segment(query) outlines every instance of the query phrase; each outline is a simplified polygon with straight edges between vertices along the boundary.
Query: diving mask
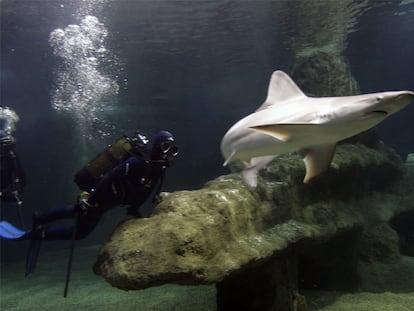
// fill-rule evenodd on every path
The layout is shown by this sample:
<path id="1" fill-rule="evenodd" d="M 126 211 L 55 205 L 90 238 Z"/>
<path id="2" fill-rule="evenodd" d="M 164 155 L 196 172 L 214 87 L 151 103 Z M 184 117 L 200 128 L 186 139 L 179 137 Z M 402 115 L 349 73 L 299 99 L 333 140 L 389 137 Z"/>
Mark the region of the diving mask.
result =
<path id="1" fill-rule="evenodd" d="M 163 156 L 168 158 L 172 157 L 176 157 L 178 154 L 179 153 L 178 148 L 173 140 L 168 140 L 161 142 L 160 147 L 161 152 Z"/>

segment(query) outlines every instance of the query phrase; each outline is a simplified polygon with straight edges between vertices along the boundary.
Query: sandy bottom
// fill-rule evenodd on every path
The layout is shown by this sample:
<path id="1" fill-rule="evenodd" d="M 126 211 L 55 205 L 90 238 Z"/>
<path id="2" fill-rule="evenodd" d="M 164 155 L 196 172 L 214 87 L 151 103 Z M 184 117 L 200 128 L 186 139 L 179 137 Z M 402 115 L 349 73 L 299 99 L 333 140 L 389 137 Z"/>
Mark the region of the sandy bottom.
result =
<path id="1" fill-rule="evenodd" d="M 39 259 L 36 273 L 26 278 L 24 276 L 24 261 L 1 265 L 0 302 L 0 310 L 23 311 L 29 311 L 55 310 L 59 311 L 74 310 L 117 310 L 151 311 L 155 310 L 204 311 L 216 310 L 216 292 L 214 286 L 189 286 L 167 285 L 139 291 L 123 291 L 112 287 L 100 277 L 94 275 L 91 269 L 99 247 L 82 247 L 76 249 L 68 298 L 63 298 L 68 250 L 60 251 L 43 250 Z M 303 291 L 308 301 L 309 311 L 414 311 L 414 288 L 412 292 L 400 293 L 387 292 L 383 293 L 354 293 Z"/>
<path id="2" fill-rule="evenodd" d="M 393 293 L 389 292 L 381 293 L 370 293 L 366 292 L 354 293 L 332 292 L 321 292 L 305 293 L 308 299 L 308 306 L 310 311 L 414 311 L 414 288 L 413 291 L 408 293 Z"/>
<path id="3" fill-rule="evenodd" d="M 35 274 L 24 278 L 24 261 L 1 266 L 0 301 L 0 310 L 29 311 L 54 310 L 58 311 L 77 310 L 101 310 L 105 311 L 116 310 L 147 310 L 203 310 L 208 311 L 216 309 L 215 302 L 215 286 L 187 286 L 167 285 L 139 291 L 125 291 L 112 287 L 102 278 L 94 274 L 91 268 L 98 251 L 98 247 L 81 247 L 75 251 L 68 297 L 63 297 L 68 251 L 42 251 L 38 263 Z"/>

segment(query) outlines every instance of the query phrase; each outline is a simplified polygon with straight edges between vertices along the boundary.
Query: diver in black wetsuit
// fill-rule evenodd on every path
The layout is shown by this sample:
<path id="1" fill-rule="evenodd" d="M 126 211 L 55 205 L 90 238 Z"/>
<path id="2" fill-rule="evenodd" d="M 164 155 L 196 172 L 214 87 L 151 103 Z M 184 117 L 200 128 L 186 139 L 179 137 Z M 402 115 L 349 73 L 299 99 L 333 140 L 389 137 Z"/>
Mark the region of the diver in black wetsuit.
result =
<path id="1" fill-rule="evenodd" d="M 52 210 L 44 214 L 34 214 L 34 229 L 26 235 L 33 240 L 68 240 L 73 238 L 73 227 L 58 225 L 53 226 L 47 224 L 60 219 L 77 217 L 77 222 L 75 236 L 76 239 L 83 239 L 95 228 L 104 213 L 118 205 L 128 205 L 127 215 L 139 216 L 139 208 L 153 192 L 157 195 L 161 188 L 166 168 L 171 166 L 173 159 L 178 155 L 178 149 L 176 145 L 172 134 L 166 131 L 162 131 L 155 135 L 149 159 L 146 159 L 135 156 L 131 156 L 105 174 L 88 196 L 87 198 L 81 199 L 74 205 L 60 207 Z"/>
<path id="2" fill-rule="evenodd" d="M 0 221 L 0 237 L 4 239 L 21 240 L 30 240 L 26 260 L 26 276 L 34 271 L 40 250 L 42 240 L 72 240 L 71 254 L 73 254 L 73 240 L 78 239 L 83 239 L 95 228 L 104 213 L 118 205 L 128 205 L 127 215 L 140 216 L 139 208 L 154 192 L 154 200 L 158 195 L 162 186 L 166 169 L 172 165 L 174 159 L 179 153 L 172 134 L 166 131 L 162 131 L 155 135 L 151 150 L 147 149 L 148 141 L 145 136 L 139 133 L 133 138 L 124 137 L 118 140 L 115 144 L 110 146 L 75 175 L 75 181 L 82 190 L 91 192 L 85 197 L 79 198 L 76 204 L 53 209 L 49 212 L 33 215 L 33 228 L 29 231 L 20 230 L 6 221 Z M 53 225 L 51 223 L 65 218 L 74 219 L 73 226 Z"/>
<path id="3" fill-rule="evenodd" d="M 23 191 L 25 184 L 25 175 L 16 152 L 15 149 L 16 141 L 12 134 L 15 129 L 15 123 L 19 121 L 18 115 L 8 107 L 4 107 L 0 106 L 0 169 L 1 173 L 0 186 L 1 184 L 0 196 L 2 202 L 14 202 L 21 205 L 20 197 Z"/>

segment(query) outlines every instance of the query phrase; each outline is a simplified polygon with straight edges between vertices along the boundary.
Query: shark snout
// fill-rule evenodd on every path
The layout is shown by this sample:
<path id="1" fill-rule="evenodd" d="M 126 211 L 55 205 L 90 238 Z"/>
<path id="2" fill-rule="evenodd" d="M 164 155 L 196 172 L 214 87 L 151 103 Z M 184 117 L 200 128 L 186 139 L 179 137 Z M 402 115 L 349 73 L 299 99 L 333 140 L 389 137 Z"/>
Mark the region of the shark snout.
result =
<path id="1" fill-rule="evenodd" d="M 406 102 L 408 104 L 412 101 L 414 100 L 414 92 L 408 91 L 405 93 L 401 94 L 397 96 L 395 100 L 397 101 Z"/>
<path id="2" fill-rule="evenodd" d="M 395 97 L 394 102 L 393 106 L 397 109 L 396 110 L 395 112 L 400 110 L 407 106 L 409 104 L 414 100 L 414 92 L 408 91 L 405 92 L 400 94 Z"/>
<path id="3" fill-rule="evenodd" d="M 377 113 L 385 114 L 386 115 L 390 115 L 401 110 L 409 104 L 414 100 L 414 92 L 408 91 L 403 91 L 399 92 L 391 92 L 382 94 L 377 97 L 377 104 L 372 108 L 372 112 Z"/>

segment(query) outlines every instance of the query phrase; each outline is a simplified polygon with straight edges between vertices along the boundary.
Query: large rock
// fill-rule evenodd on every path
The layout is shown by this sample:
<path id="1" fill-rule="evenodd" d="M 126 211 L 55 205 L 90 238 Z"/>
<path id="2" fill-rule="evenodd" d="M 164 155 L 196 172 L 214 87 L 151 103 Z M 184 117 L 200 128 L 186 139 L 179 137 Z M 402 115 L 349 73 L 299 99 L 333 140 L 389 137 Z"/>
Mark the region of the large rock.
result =
<path id="1" fill-rule="evenodd" d="M 162 199 L 151 218 L 127 220 L 118 226 L 102 249 L 93 270 L 114 286 L 126 290 L 136 290 L 167 283 L 184 284 L 217 284 L 219 309 L 240 304 L 241 310 L 276 310 L 277 306 L 284 305 L 280 310 L 305 310 L 303 299 L 298 293 L 298 286 L 334 289 L 356 289 L 363 283 L 365 289 L 369 287 L 369 281 L 362 282 L 364 277 L 359 274 L 361 262 L 366 263 L 388 259 L 395 263 L 399 261 L 398 236 L 388 225 L 389 219 L 394 215 L 414 208 L 412 176 L 407 173 L 404 165 L 398 156 L 383 146 L 376 150 L 360 145 L 339 145 L 329 171 L 310 185 L 303 184 L 302 180 L 305 173 L 303 162 L 296 156 L 284 156 L 275 161 L 260 172 L 258 188 L 252 191 L 245 186 L 237 173 L 220 177 L 208 183 L 200 190 L 163 193 Z M 232 297 L 235 288 L 240 295 L 246 290 L 251 293 L 260 285 L 263 290 L 257 293 L 257 300 L 250 295 L 249 300 L 255 301 L 249 308 L 242 296 Z M 263 292 L 284 294 L 259 297 Z M 384 231 L 387 238 L 380 236 Z"/>

